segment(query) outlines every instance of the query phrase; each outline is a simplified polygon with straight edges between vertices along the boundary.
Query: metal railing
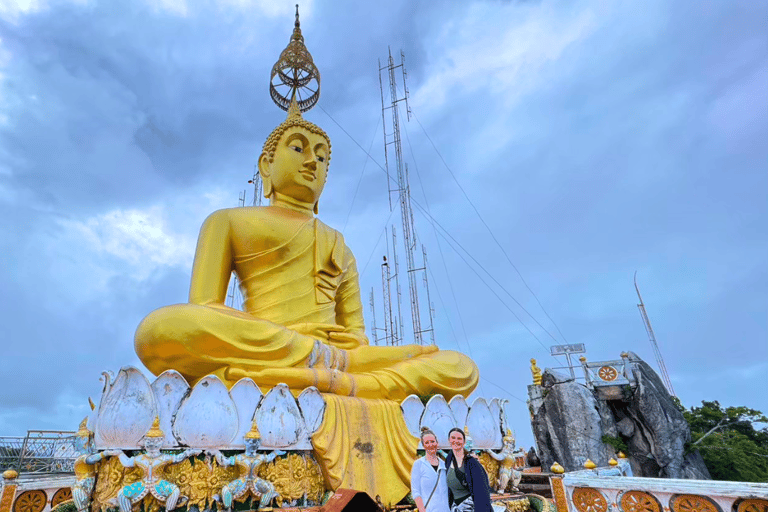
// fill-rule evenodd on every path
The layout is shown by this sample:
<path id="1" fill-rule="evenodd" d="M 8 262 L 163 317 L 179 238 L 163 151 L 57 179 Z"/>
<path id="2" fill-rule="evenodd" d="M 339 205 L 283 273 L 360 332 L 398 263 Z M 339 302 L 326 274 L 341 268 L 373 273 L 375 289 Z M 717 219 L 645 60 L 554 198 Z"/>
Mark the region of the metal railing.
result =
<path id="1" fill-rule="evenodd" d="M 73 473 L 74 462 L 78 455 L 74 445 L 75 432 L 69 431 L 54 431 L 30 430 L 25 437 L 0 436 L 0 470 L 14 469 L 21 473 Z"/>

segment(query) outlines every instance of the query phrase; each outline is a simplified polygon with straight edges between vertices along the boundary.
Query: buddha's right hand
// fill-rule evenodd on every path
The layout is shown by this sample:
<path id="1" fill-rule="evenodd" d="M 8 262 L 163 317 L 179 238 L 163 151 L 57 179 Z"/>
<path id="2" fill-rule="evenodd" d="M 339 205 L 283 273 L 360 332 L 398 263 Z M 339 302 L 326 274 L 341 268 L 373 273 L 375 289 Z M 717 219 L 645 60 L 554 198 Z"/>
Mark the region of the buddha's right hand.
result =
<path id="1" fill-rule="evenodd" d="M 307 322 L 305 323 L 294 324 L 286 326 L 286 328 L 307 336 L 324 341 L 329 340 L 331 332 L 337 332 L 344 331 L 344 327 L 335 324 L 313 323 Z"/>

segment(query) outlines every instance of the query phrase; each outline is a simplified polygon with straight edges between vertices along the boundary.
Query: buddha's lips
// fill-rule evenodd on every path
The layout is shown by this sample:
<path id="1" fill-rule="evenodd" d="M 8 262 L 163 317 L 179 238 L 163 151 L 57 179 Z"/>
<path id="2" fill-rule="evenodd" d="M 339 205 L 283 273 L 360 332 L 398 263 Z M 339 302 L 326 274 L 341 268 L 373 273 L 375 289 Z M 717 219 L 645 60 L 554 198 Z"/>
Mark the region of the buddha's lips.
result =
<path id="1" fill-rule="evenodd" d="M 303 177 L 309 181 L 313 181 L 317 178 L 314 172 L 307 170 L 302 170 L 298 172 L 303 176 Z"/>

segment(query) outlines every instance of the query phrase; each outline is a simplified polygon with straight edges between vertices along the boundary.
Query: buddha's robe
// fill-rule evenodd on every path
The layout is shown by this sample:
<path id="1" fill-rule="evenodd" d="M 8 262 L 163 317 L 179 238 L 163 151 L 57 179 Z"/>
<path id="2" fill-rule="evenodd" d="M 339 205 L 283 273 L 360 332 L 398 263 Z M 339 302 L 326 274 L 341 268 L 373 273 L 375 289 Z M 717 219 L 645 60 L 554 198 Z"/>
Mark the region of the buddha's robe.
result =
<path id="1" fill-rule="evenodd" d="M 357 272 L 354 257 L 345 244 L 342 235 L 318 220 L 280 207 L 271 206 L 222 210 L 211 215 L 202 227 L 193 269 L 189 303 L 165 307 L 151 313 L 138 327 L 135 340 L 137 355 L 154 374 L 174 368 L 192 383 L 209 374 L 215 374 L 230 386 L 240 378 L 250 376 L 258 385 L 268 387 L 284 382 L 296 393 L 313 384 L 322 392 L 361 397 L 401 399 L 409 395 L 441 393 L 448 398 L 456 394 L 468 395 L 477 384 L 478 372 L 474 362 L 460 353 L 415 345 L 392 347 L 369 346 L 365 335 Z M 235 270 L 245 299 L 244 312 L 224 306 L 230 274 Z"/>

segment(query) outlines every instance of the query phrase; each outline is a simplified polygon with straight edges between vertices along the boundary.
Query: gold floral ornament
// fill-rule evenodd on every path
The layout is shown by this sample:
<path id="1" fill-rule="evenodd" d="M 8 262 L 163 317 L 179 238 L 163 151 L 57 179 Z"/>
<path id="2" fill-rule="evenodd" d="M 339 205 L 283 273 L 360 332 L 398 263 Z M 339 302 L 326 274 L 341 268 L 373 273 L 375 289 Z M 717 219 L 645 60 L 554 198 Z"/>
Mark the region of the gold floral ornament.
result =
<path id="1" fill-rule="evenodd" d="M 169 466 L 165 472 L 167 479 L 178 486 L 182 496 L 188 496 L 187 507 L 195 506 L 202 510 L 210 508 L 214 501 L 213 496 L 219 493 L 224 484 L 239 477 L 237 467 L 222 467 L 213 459 L 207 459 L 204 461 L 188 459 L 178 464 Z"/>
<path id="2" fill-rule="evenodd" d="M 653 496 L 645 492 L 639 491 L 628 491 L 623 493 L 620 499 L 621 509 L 625 512 L 661 512 L 661 508 L 659 504 Z"/>
<path id="3" fill-rule="evenodd" d="M 298 5 L 296 5 L 295 27 L 288 45 L 283 51 L 272 69 L 270 79 L 270 94 L 274 102 L 282 109 L 286 111 L 295 97 L 301 112 L 306 112 L 316 104 L 319 98 L 320 88 L 320 75 L 311 55 L 304 44 L 304 39 L 301 32 L 299 18 Z"/>
<path id="4" fill-rule="evenodd" d="M 491 489 L 495 489 L 498 484 L 498 475 L 500 463 L 494 459 L 488 454 L 488 453 L 484 452 L 478 456 L 478 460 L 485 470 L 489 480 L 489 484 Z"/>
<path id="5" fill-rule="evenodd" d="M 92 512 L 106 512 L 110 509 L 114 509 L 116 506 L 112 500 L 116 498 L 118 491 L 125 486 L 141 480 L 143 475 L 141 469 L 136 467 L 132 468 L 124 468 L 117 457 L 111 457 L 106 459 L 99 465 L 95 489 L 94 489 L 91 508 Z M 150 512 L 151 506 L 150 509 L 145 508 L 145 511 Z"/>
<path id="6" fill-rule="evenodd" d="M 261 466 L 258 471 L 258 476 L 272 483 L 276 490 L 285 501 L 299 500 L 305 496 L 308 502 L 319 503 L 325 490 L 324 478 L 317 462 L 311 457 L 294 453 L 290 453 L 285 457 Z"/>

